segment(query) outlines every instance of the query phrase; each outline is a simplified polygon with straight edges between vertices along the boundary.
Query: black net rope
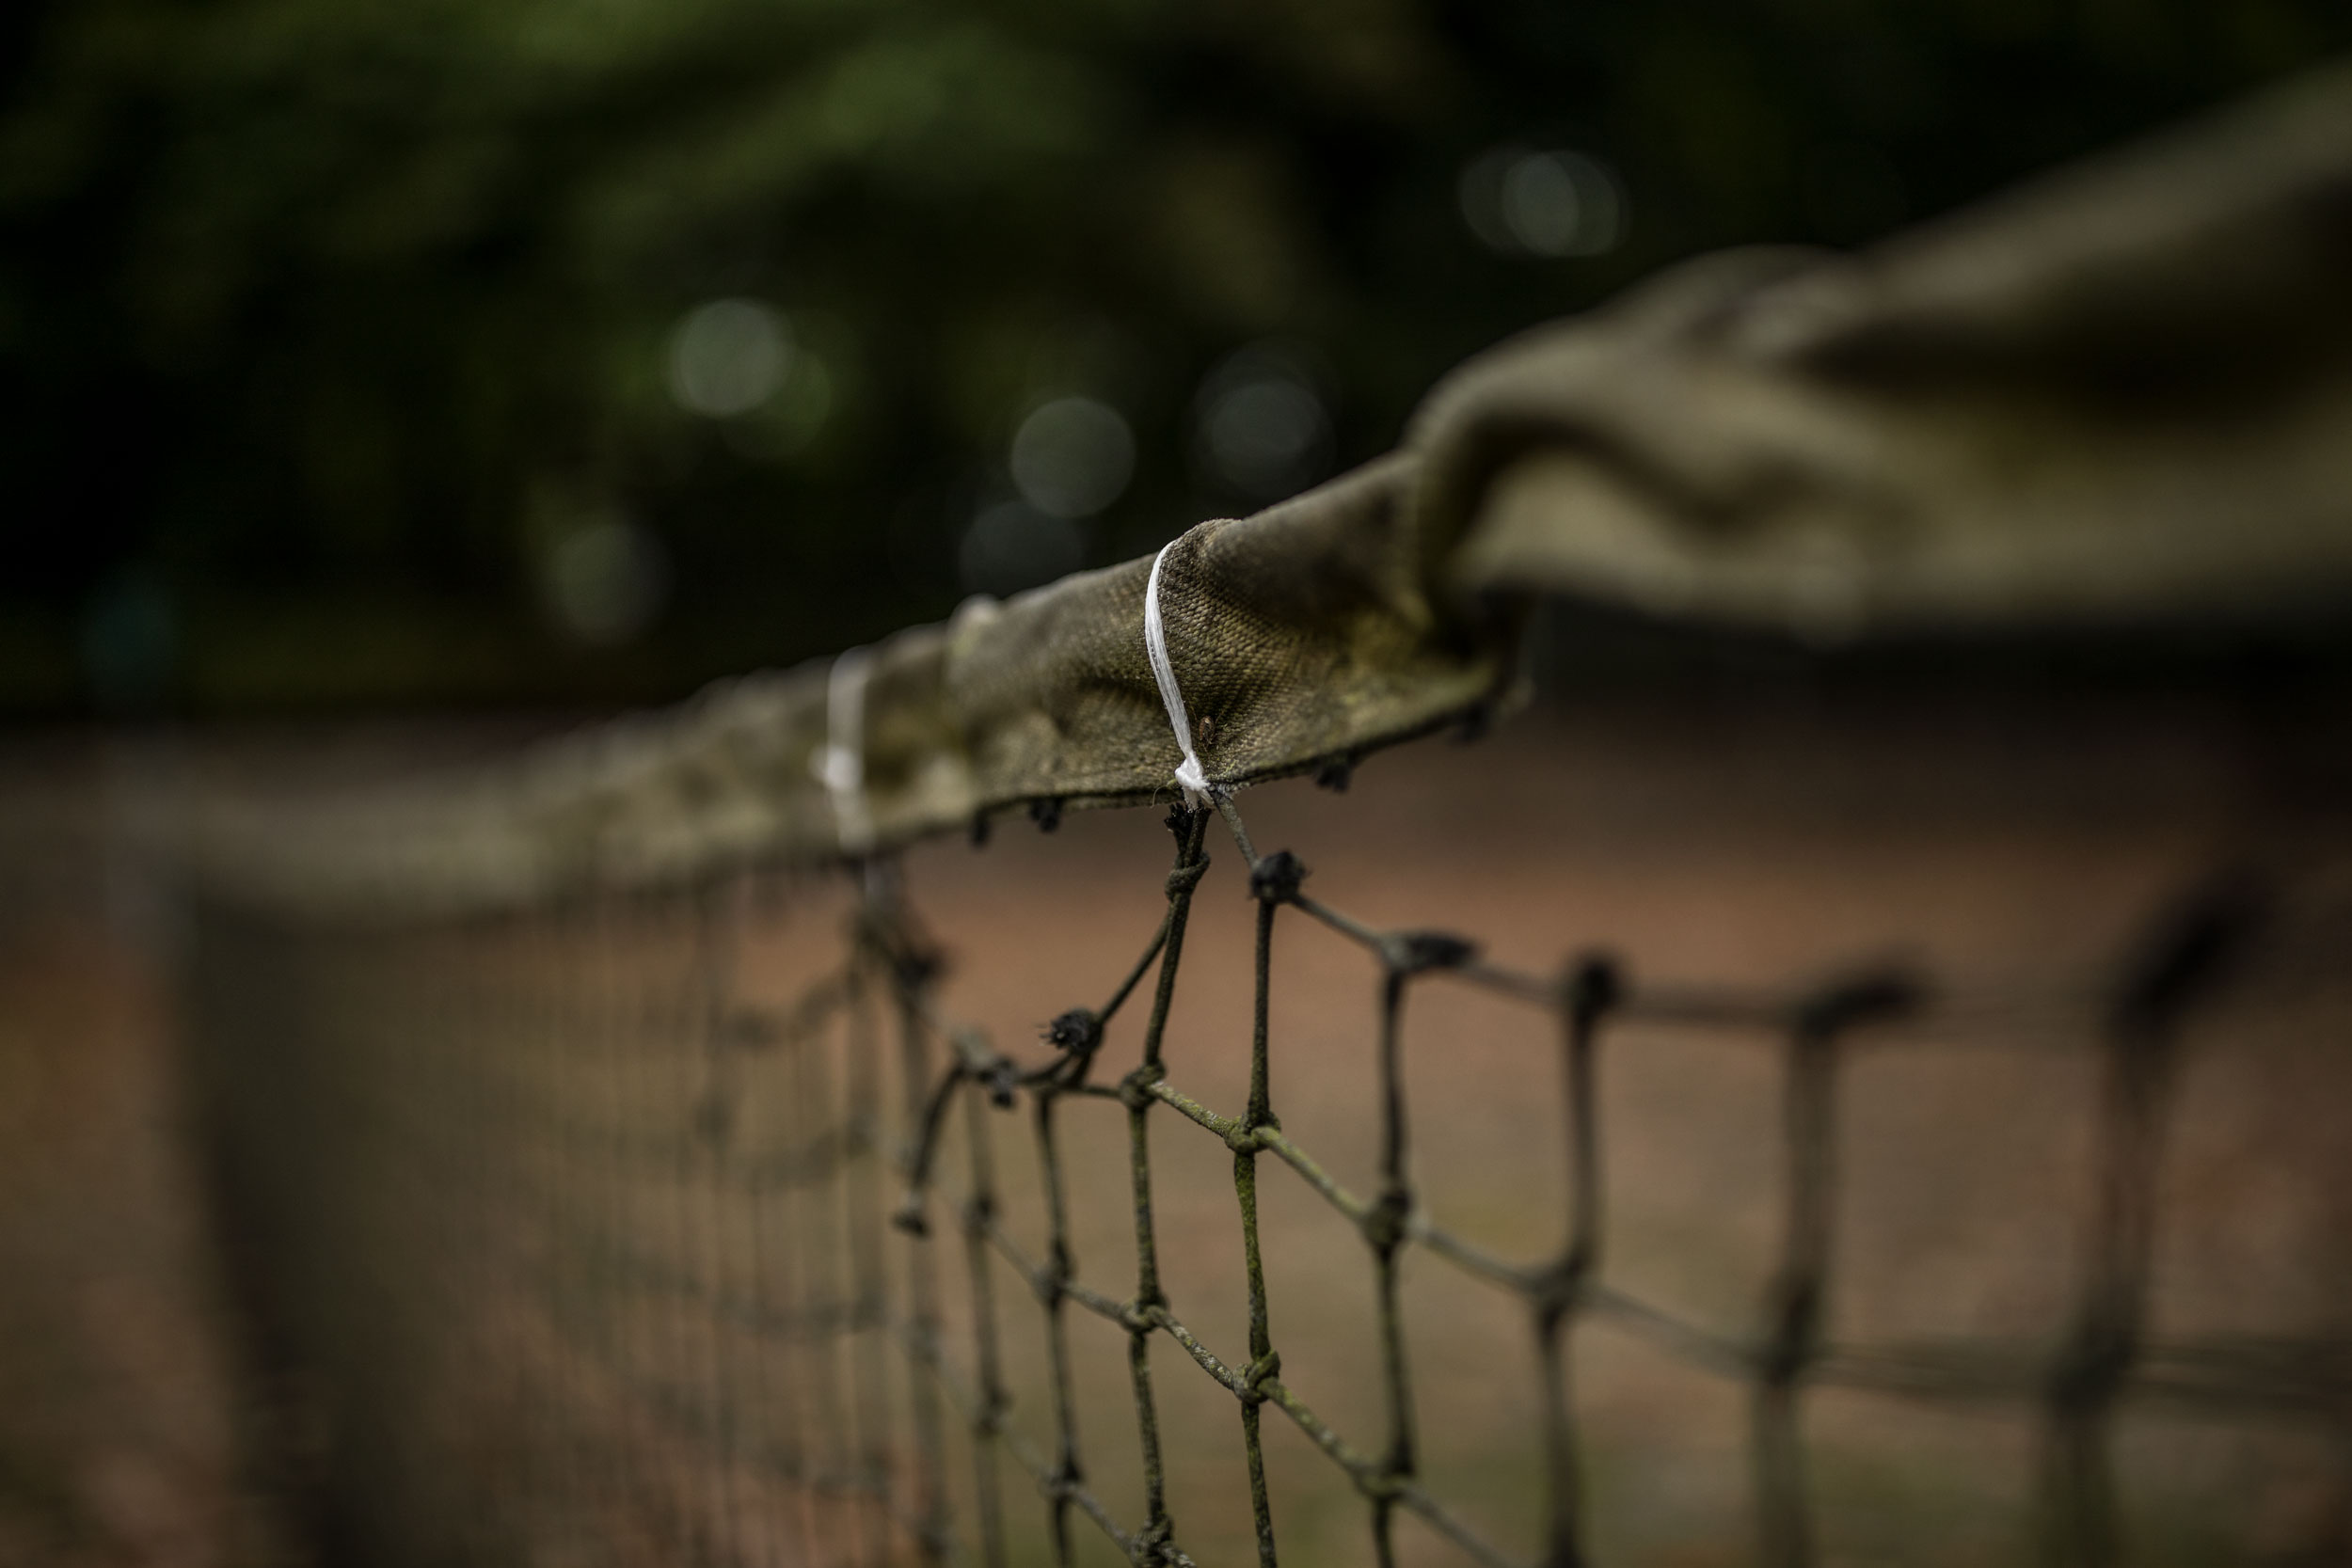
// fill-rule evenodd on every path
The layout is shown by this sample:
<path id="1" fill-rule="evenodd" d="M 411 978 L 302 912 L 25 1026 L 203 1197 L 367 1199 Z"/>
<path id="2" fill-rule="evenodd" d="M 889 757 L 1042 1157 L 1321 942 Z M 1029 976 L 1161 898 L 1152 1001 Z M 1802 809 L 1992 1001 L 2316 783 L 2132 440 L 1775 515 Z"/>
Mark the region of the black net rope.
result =
<path id="1" fill-rule="evenodd" d="M 897 987 L 912 1034 L 928 1028 L 954 1043 L 956 1056 L 927 1105 L 897 1224 L 922 1236 L 939 1123 L 959 1097 L 968 1109 L 976 1164 L 961 1216 L 976 1293 L 984 1291 L 985 1248 L 994 1248 L 1031 1286 L 1049 1319 L 1058 1441 L 1052 1454 L 1036 1452 L 1003 1428 L 1005 1393 L 991 1372 L 958 1400 L 984 1453 L 1002 1446 L 1037 1483 L 1051 1511 L 1058 1560 L 1067 1561 L 1070 1511 L 1082 1513 L 1135 1562 L 1188 1563 L 1167 1506 L 1149 1345 L 1163 1333 L 1237 1401 L 1260 1560 L 1278 1560 L 1261 1440 L 1262 1410 L 1271 1404 L 1348 1475 L 1365 1503 L 1378 1562 L 1394 1562 L 1393 1513 L 1407 1509 L 1475 1560 L 1500 1568 L 1514 1562 L 1416 1481 L 1418 1435 L 1398 1292 L 1400 1253 L 1411 1244 L 1520 1298 L 1545 1370 L 1547 1563 L 1562 1568 L 1585 1561 L 1579 1514 L 1579 1442 L 1566 1345 L 1582 1319 L 1608 1316 L 1692 1365 L 1750 1386 L 1759 1560 L 1775 1568 L 1814 1560 L 1798 1404 L 1806 1385 L 1836 1385 L 1959 1400 L 2038 1399 L 2047 1409 L 2046 1513 L 2062 1560 L 2114 1560 L 2114 1503 L 2106 1484 L 2107 1417 L 2129 1387 L 2219 1407 L 2290 1402 L 2342 1413 L 2344 1345 L 2270 1346 L 2260 1370 L 2225 1345 L 2149 1346 L 2138 1332 L 2149 1266 L 2153 1178 L 2176 1020 L 2254 927 L 2258 903 L 2244 885 L 2223 881 L 2183 905 L 2150 943 L 2107 1021 L 2108 1077 L 2099 1141 L 2100 1201 L 2071 1343 L 2054 1363 L 2020 1363 L 1987 1346 L 1844 1346 L 1823 1338 L 1820 1313 L 1832 1257 L 1837 1064 L 1850 1034 L 1926 1006 L 1925 986 L 1903 971 L 1865 972 L 1790 1001 L 1645 993 L 1604 956 L 1586 956 L 1551 979 L 1486 966 L 1471 942 L 1444 932 L 1374 930 L 1304 892 L 1305 867 L 1287 850 L 1258 857 L 1230 798 L 1219 798 L 1257 904 L 1254 1019 L 1249 1099 L 1237 1115 L 1219 1114 L 1170 1084 L 1161 1046 L 1211 813 L 1175 808 L 1168 915 L 1134 969 L 1101 1007 L 1065 1012 L 1046 1032 L 1056 1058 L 1024 1069 L 929 1010 L 925 988 L 934 968 L 893 899 L 868 905 L 866 940 Z M 1704 1327 L 1606 1285 L 1595 1061 L 1608 1023 L 1638 1017 L 1777 1033 L 1785 1042 L 1784 1138 L 1787 1210 L 1778 1266 L 1759 1331 L 1743 1340 Z M 1406 999 L 1415 982 L 1439 974 L 1549 1012 L 1565 1052 L 1572 1222 L 1557 1254 L 1530 1264 L 1502 1259 L 1428 1222 L 1416 1203 L 1401 1054 Z M 1362 945 L 1379 966 L 1380 1186 L 1369 1196 L 1348 1191 L 1281 1131 L 1270 1090 L 1268 1010 L 1276 919 L 1287 908 Z M 1375 1281 L 1386 1427 L 1372 1443 L 1343 1436 L 1281 1381 L 1257 1230 L 1257 1179 L 1262 1155 L 1287 1164 L 1360 1234 Z M 1217 1354 L 1172 1314 L 1158 1274 L 1149 1120 L 1163 1106 L 1231 1148 L 1248 1290 L 1247 1354 Z M 1133 1294 L 1120 1300 L 1074 1279 L 1054 1132 L 1056 1101 L 1072 1095 L 1113 1098 L 1126 1107 L 1138 1268 Z M 1144 1518 L 1122 1525 L 1085 1485 L 1071 1418 L 1065 1310 L 1073 1305 L 1126 1333 L 1147 1497 Z M 1026 1257 L 999 1224 L 986 1166 L 984 1101 L 1005 1107 L 1027 1097 L 1049 1193 L 1047 1257 Z M 1114 1085 L 1089 1077 L 1104 1030 L 1157 963 L 1139 1067 Z M 980 1366 L 993 1366 L 993 1317 L 983 1315 Z M 908 1344 L 928 1368 L 939 1360 L 918 1327 Z M 986 1561 L 1004 1560 L 994 1537 L 984 1533 Z"/>
<path id="2" fill-rule="evenodd" d="M 209 965 L 212 1014 L 235 1025 L 212 1069 L 223 1180 L 296 1367 L 326 1368 L 382 1446 L 353 1462 L 405 1500 L 440 1486 L 475 1558 L 536 1560 L 531 1542 L 570 1538 L 586 1561 L 1010 1563 L 1009 1484 L 1024 1479 L 1041 1498 L 1051 1560 L 1075 1560 L 1078 1530 L 1097 1530 L 1131 1563 L 1192 1564 L 1169 1496 L 1154 1351 L 1164 1338 L 1233 1400 L 1259 1561 L 1277 1562 L 1283 1532 L 1263 1450 L 1267 1414 L 1295 1425 L 1359 1495 L 1375 1561 L 1394 1563 L 1400 1513 L 1491 1568 L 1521 1563 L 1422 1481 L 1414 1373 L 1399 1305 L 1400 1264 L 1414 1250 L 1517 1298 L 1541 1372 L 1542 1564 L 1588 1561 L 1584 1452 L 1571 1345 L 1597 1320 L 1746 1393 L 1755 1559 L 1775 1568 L 1819 1560 L 1804 1407 L 1819 1387 L 2038 1413 L 2042 1536 L 2051 1560 L 2103 1565 L 2120 1559 L 2111 1453 L 2115 1410 L 2128 1398 L 2247 1420 L 2314 1420 L 2342 1433 L 2352 1406 L 2352 1344 L 2328 1339 L 2160 1339 L 2145 1328 L 2160 1161 L 2185 1019 L 2268 930 L 2267 900 L 2247 879 L 2217 879 L 2165 912 L 2094 1017 L 2104 1081 L 2093 1144 L 2097 1187 L 2069 1327 L 2056 1350 L 1997 1342 L 1849 1343 L 1829 1335 L 1822 1305 L 1836 1261 L 1840 1073 L 1860 1041 L 1921 1017 L 2035 1006 L 1939 994 L 1915 972 L 1881 966 L 1788 996 L 1648 987 L 1598 953 L 1543 976 L 1491 965 L 1461 936 L 1369 927 L 1307 892 L 1307 869 L 1288 850 L 1258 855 L 1232 800 L 1171 812 L 1165 915 L 1103 1002 L 1061 1012 L 1025 1061 L 941 1010 L 942 962 L 887 858 L 858 863 L 846 956 L 778 1005 L 748 1000 L 740 932 L 754 891 L 730 883 L 682 897 L 583 900 L 499 961 L 540 970 L 534 985 L 498 976 L 465 928 L 410 939 L 391 964 L 384 947 L 215 922 L 218 942 L 265 942 L 257 961 Z M 1777 1041 L 1783 1212 L 1772 1284 L 1744 1334 L 1696 1322 L 1612 1283 L 1597 1069 L 1616 1028 L 1647 1022 Z M 1434 1223 L 1418 1198 L 1403 1060 L 1408 1001 L 1427 983 L 1469 985 L 1550 1019 L 1560 1049 L 1567 1226 L 1548 1257 L 1506 1259 Z M 1377 983 L 1377 1185 L 1355 1192 L 1282 1130 L 1268 1023 L 1277 927 L 1306 919 L 1367 953 Z M 1287 1385 L 1258 1227 L 1260 1178 L 1269 1160 L 1299 1178 L 1360 1241 L 1376 1307 L 1378 1429 L 1343 1432 Z M 1163 1044 L 1212 825 L 1223 817 L 1255 903 L 1254 1016 L 1247 1101 L 1219 1110 L 1179 1087 Z M 1169 1116 L 1230 1149 L 1247 1294 L 1247 1342 L 1212 1345 L 1176 1315 L 1164 1284 L 1152 1147 Z M 1136 1272 L 1115 1291 L 1079 1267 L 1060 1116 L 1074 1100 L 1115 1101 L 1125 1116 Z M 1123 1337 L 1141 1475 L 1141 1512 L 1122 1518 L 1087 1471 L 1071 1345 L 1089 1319 Z M 1017 1429 L 1005 1344 L 1020 1305 L 996 1293 L 1003 1267 L 1027 1285 L 1043 1329 L 1045 1442 Z M 1005 1112 L 1024 1111 L 1041 1179 L 1043 1248 L 1024 1247 L 1007 1225 L 994 1141 Z M 1108 1032 L 1141 1008 L 1140 1065 L 1113 1082 L 1097 1071 Z M 470 1433 L 499 1481 L 471 1488 L 431 1473 Z M 967 1344 L 951 1354 L 942 1288 L 958 1272 L 968 1298 Z M 666 944 L 683 962 L 632 965 L 630 953 Z M 634 1542 L 593 1500 L 623 1497 Z M 580 1080 L 596 1115 L 548 1087 Z M 485 1318 L 483 1299 L 517 1303 L 510 1322 Z"/>

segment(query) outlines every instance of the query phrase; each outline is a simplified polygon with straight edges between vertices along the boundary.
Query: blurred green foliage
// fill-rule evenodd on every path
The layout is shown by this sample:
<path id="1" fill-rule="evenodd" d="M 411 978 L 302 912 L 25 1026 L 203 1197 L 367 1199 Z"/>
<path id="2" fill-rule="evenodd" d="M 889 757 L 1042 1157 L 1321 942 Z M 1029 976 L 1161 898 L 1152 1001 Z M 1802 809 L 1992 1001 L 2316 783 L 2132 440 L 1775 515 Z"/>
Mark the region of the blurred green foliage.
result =
<path id="1" fill-rule="evenodd" d="M 1006 494 L 1009 442 L 1040 401 L 1082 393 L 1118 409 L 1135 430 L 1134 481 L 1105 511 L 1073 523 L 1076 560 L 1120 560 L 1200 517 L 1256 505 L 1202 461 L 1200 386 L 1237 350 L 1258 343 L 1316 389 L 1331 420 L 1323 469 L 1380 451 L 1435 375 L 1511 329 L 1587 305 L 1680 254 L 1751 240 L 1851 244 L 2352 45 L 2352 9 L 2334 0 L 1511 0 L 1460 8 L 1411 0 L 21 0 L 0 31 L 0 458 L 8 482 L 0 610 L 0 707 L 226 710 L 359 703 L 634 700 L 677 692 L 714 673 L 828 651 L 947 610 L 971 578 L 958 546 L 977 513 Z M 1614 170 L 1626 204 L 1620 242 L 1599 254 L 1509 255 L 1481 242 L 1458 195 L 1465 169 L 1499 144 L 1577 150 Z M 789 364 L 749 411 L 715 417 L 683 408 L 672 357 L 684 313 L 731 296 L 772 305 Z M 654 575 L 584 621 L 550 612 L 573 577 L 639 563 Z"/>

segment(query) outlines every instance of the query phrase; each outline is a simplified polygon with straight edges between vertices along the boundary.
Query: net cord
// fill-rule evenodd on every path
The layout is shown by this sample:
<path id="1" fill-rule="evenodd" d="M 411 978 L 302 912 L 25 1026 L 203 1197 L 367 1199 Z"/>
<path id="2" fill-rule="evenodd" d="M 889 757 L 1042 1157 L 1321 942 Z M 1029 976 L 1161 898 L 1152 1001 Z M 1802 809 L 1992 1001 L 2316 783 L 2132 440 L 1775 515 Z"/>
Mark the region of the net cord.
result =
<path id="1" fill-rule="evenodd" d="M 755 998 L 748 883 L 666 902 L 605 897 L 570 911 L 546 962 L 582 943 L 585 1047 L 605 1064 L 587 1123 L 571 1124 L 490 1043 L 529 1020 L 478 930 L 336 948 L 279 932 L 241 969 L 264 1026 L 245 1033 L 247 1142 L 290 1218 L 342 1215 L 367 1172 L 411 1181 L 433 1200 L 343 1223 L 314 1255 L 323 1349 L 403 1368 L 446 1361 L 538 1423 L 512 1465 L 563 1493 L 594 1488 L 647 1550 L 685 1562 L 1009 1564 L 1025 1559 L 1012 1483 L 1034 1487 L 1052 1563 L 1081 1561 L 1071 1535 L 1089 1527 L 1139 1568 L 1193 1565 L 1177 1516 L 1194 1507 L 1171 1481 L 1187 1433 L 1163 1426 L 1167 1383 L 1195 1366 L 1235 1402 L 1258 1568 L 1279 1568 L 1265 1427 L 1292 1427 L 1358 1494 L 1372 1563 L 1410 1558 L 1416 1528 L 1486 1568 L 1585 1568 L 1613 1480 L 1582 1463 L 1601 1427 L 1574 1375 L 1591 1334 L 1625 1336 L 1746 1394 L 1750 1537 L 1764 1568 L 1807 1568 L 1832 1557 L 1843 1510 L 1820 1485 L 1808 1414 L 1822 1388 L 2026 1416 L 2039 1430 L 2030 1519 L 2046 1561 L 2104 1568 L 2129 1558 L 2128 1418 L 2136 1405 L 2214 1422 L 2314 1425 L 2342 1443 L 2352 1401 L 2338 1337 L 2165 1336 L 2153 1308 L 2165 1151 L 2201 1005 L 2296 952 L 2339 952 L 2343 918 L 2277 929 L 2266 885 L 2224 878 L 2189 891 L 2094 991 L 1972 998 L 1903 968 L 1866 967 L 1794 990 L 1661 990 L 1594 951 L 1548 974 L 1494 965 L 1464 936 L 1368 925 L 1304 891 L 1309 869 L 1287 849 L 1258 856 L 1233 800 L 1216 793 L 1257 904 L 1249 1093 L 1238 1115 L 1216 1111 L 1170 1082 L 1169 1007 L 1183 985 L 1187 917 L 1208 868 L 1205 813 L 1171 812 L 1175 848 L 1157 927 L 1101 1006 L 1075 1007 L 1046 1027 L 1052 1055 L 1017 1061 L 942 1006 L 943 958 L 904 897 L 894 861 L 857 867 L 849 954 L 788 1003 Z M 1860 1054 L 1941 1042 L 1956 1016 L 2001 1046 L 2050 1050 L 2049 1028 L 2101 1061 L 2072 1326 L 2053 1339 L 1847 1340 L 1834 1322 L 1847 1076 Z M 1661 1024 L 1753 1040 L 1778 1061 L 1783 1215 L 1776 1263 L 1755 1307 L 1730 1323 L 1696 1319 L 1617 1283 L 1607 1249 L 1600 1084 L 1629 1028 Z M 1425 1205 L 1406 1135 L 1407 1012 L 1423 986 L 1460 984 L 1550 1016 L 1562 1074 L 1567 1225 L 1532 1257 L 1494 1254 L 1444 1227 Z M 1415 1395 L 1445 1376 L 1409 1356 L 1398 1272 L 1416 1253 L 1515 1297 L 1539 1371 L 1541 1537 L 1510 1541 L 1422 1468 L 1429 1418 Z M 1274 1085 L 1274 938 L 1310 923 L 1374 959 L 1381 1149 L 1376 1188 L 1352 1191 L 1280 1128 Z M 1259 1236 L 1259 1171 L 1285 1167 L 1356 1232 L 1377 1313 L 1379 1424 L 1349 1433 L 1285 1381 L 1265 1269 L 1284 1240 Z M 1163 1274 L 1169 1170 L 1152 1154 L 1172 1123 L 1218 1139 L 1230 1155 L 1242 1243 L 1248 1348 L 1212 1344 L 1179 1316 Z M 1060 1119 L 1070 1102 L 1123 1109 L 1136 1243 L 1133 1290 L 1109 1288 L 1075 1257 Z M 1098 1327 L 1124 1339 L 1141 1507 L 1089 1479 L 1071 1340 Z M 443 1517 L 485 1552 L 524 1530 L 607 1528 L 597 1498 L 568 1496 L 551 1523 L 517 1522 L 511 1495 L 456 1484 Z M 1045 1246 L 1014 1239 L 993 1124 L 1028 1098 Z M 430 972 L 428 1053 L 373 1029 L 381 988 Z M 484 1307 L 510 1268 L 548 1314 L 549 1370 Z M 373 1105 L 301 1029 L 345 1019 L 341 1043 L 409 1086 Z M 1022 1294 L 1043 1315 L 1048 1365 L 1025 1376 L 1006 1349 Z M 1139 1067 L 1113 1083 L 1096 1077 L 1111 1027 L 1145 1006 Z M 501 1255 L 500 1212 L 545 1221 L 531 1253 Z M 951 1357 L 939 1297 L 959 1272 L 969 1311 Z M 385 1432 L 419 1418 L 416 1400 L 367 1386 Z M 552 1075 L 575 1065 L 560 998 L 547 1023 Z M 885 1187 L 903 1179 L 902 1252 L 885 1255 Z M 2329 1514 L 2307 1560 L 2344 1560 L 2344 1518 Z M 895 1135 L 882 1069 L 894 1021 L 902 1056 Z M 366 1478 L 388 1511 L 421 1483 L 406 1471 Z M 304 958 L 319 965 L 307 1006 L 276 978 Z M 544 1127 L 567 1140 L 546 1158 L 512 1163 Z M 969 1174 L 942 1170 L 942 1133 L 961 1143 Z M 417 1294 L 383 1290 L 376 1258 Z"/>
<path id="2" fill-rule="evenodd" d="M 1160 600 L 1160 588 L 1166 558 L 1180 537 L 1155 554 L 1147 583 L 1144 601 L 1144 632 L 1147 656 L 1172 730 L 1184 755 L 1173 774 L 1187 804 L 1198 811 L 1210 805 L 1213 792 L 1197 751 L 1187 711 L 1169 655 Z"/>
<path id="3" fill-rule="evenodd" d="M 864 757 L 866 692 L 872 663 L 869 652 L 861 646 L 838 655 L 829 669 L 826 694 L 827 742 L 817 753 L 812 770 L 829 792 L 840 849 L 850 855 L 864 855 L 874 847 L 872 816 L 866 800 Z"/>

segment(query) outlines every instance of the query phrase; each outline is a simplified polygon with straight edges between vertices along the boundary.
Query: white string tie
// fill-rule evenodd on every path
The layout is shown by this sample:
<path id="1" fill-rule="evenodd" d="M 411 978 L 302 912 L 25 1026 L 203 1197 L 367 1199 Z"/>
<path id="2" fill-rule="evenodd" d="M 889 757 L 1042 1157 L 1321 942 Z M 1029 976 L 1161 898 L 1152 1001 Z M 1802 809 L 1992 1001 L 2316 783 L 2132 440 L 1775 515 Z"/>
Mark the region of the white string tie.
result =
<path id="1" fill-rule="evenodd" d="M 826 713 L 828 740 L 812 760 L 812 771 L 828 790 L 840 847 L 849 854 L 863 854 L 873 847 L 873 827 L 864 789 L 865 696 L 872 658 L 866 649 L 849 650 L 835 657 L 828 673 Z"/>
<path id="2" fill-rule="evenodd" d="M 1155 555 L 1147 584 L 1144 610 L 1144 629 L 1147 654 L 1170 726 L 1184 754 L 1173 774 L 1188 805 L 1199 810 L 1210 806 L 1212 790 L 1196 750 L 1185 705 L 1168 656 L 1159 597 L 1162 566 L 1172 543 Z"/>

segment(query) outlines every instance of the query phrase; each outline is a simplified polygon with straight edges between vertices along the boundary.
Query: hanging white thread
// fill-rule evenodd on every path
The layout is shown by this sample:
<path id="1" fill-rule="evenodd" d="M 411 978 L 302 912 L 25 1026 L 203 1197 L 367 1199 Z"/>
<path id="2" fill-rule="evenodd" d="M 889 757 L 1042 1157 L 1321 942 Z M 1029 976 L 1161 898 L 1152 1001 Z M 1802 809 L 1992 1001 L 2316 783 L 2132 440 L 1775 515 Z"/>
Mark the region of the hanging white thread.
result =
<path id="1" fill-rule="evenodd" d="M 865 695 L 871 659 L 866 650 L 858 647 L 837 656 L 828 673 L 826 711 L 828 741 L 812 758 L 812 771 L 829 791 L 840 848 L 852 855 L 864 854 L 873 847 L 873 828 L 864 790 Z"/>
<path id="2" fill-rule="evenodd" d="M 1144 627 L 1147 655 L 1172 730 L 1184 755 L 1173 773 L 1187 803 L 1196 809 L 1205 809 L 1211 802 L 1211 789 L 1196 750 L 1187 713 L 1168 654 L 1159 599 L 1159 587 L 1163 563 L 1172 542 L 1155 556 L 1148 579 L 1144 609 Z"/>

